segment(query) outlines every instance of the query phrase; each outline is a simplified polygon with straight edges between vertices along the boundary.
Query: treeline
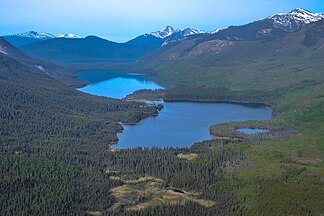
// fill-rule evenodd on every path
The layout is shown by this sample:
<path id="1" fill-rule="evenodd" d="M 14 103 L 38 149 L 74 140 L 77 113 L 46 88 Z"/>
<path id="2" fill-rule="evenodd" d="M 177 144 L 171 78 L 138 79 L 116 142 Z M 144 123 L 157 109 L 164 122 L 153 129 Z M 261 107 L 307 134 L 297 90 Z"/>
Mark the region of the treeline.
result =
<path id="1" fill-rule="evenodd" d="M 163 216 L 167 215 L 188 216 L 206 216 L 225 215 L 229 214 L 235 211 L 237 207 L 236 208 L 234 204 L 232 207 L 227 203 L 225 202 L 229 200 L 224 200 L 224 202 L 220 203 L 215 207 L 213 207 L 207 208 L 194 202 L 189 201 L 187 202 L 183 205 L 164 205 L 152 206 L 141 210 L 124 212 L 120 215 L 125 216 Z M 113 213 L 108 213 L 104 215 L 113 215 Z"/>
<path id="2" fill-rule="evenodd" d="M 169 102 L 185 101 L 204 102 L 229 102 L 255 106 L 256 105 L 265 105 L 276 106 L 277 101 L 280 96 L 289 91 L 300 89 L 312 85 L 318 84 L 319 82 L 312 80 L 305 80 L 301 82 L 287 87 L 280 88 L 273 90 L 243 90 L 237 91 L 226 88 L 220 87 L 199 86 L 195 87 L 179 87 L 167 89 L 149 90 L 139 90 L 127 96 L 126 100 L 162 100 Z"/>

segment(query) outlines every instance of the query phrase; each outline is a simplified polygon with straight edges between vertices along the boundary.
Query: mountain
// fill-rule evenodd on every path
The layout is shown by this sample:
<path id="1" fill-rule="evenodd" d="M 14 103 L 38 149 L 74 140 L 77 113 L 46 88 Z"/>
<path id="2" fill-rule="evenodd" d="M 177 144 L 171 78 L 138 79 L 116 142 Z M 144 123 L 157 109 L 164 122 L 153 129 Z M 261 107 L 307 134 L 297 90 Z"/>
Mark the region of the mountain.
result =
<path id="1" fill-rule="evenodd" d="M 40 33 L 33 31 L 29 31 L 29 32 L 12 35 L 9 35 L 3 36 L 4 39 L 13 45 L 17 47 L 23 46 L 29 44 L 35 43 L 40 41 L 47 40 L 55 38 L 55 36 L 51 34 L 45 33 Z"/>
<path id="2" fill-rule="evenodd" d="M 163 39 L 170 36 L 177 31 L 173 28 L 174 27 L 168 26 L 164 28 L 163 28 L 159 31 L 148 33 L 144 35 L 149 35 L 159 38 Z"/>
<path id="3" fill-rule="evenodd" d="M 29 38 L 44 40 L 46 40 L 56 38 L 56 36 L 52 34 L 48 33 L 40 32 L 41 33 L 34 31 L 28 31 L 30 32 L 21 33 L 13 35 L 10 36 L 13 36 Z"/>
<path id="4" fill-rule="evenodd" d="M 203 35 L 199 38 L 190 38 L 176 43 L 171 46 L 165 46 L 159 49 L 152 54 L 140 60 L 140 70 L 151 71 L 161 79 L 178 86 L 195 85 L 217 86 L 222 87 L 224 86 L 236 89 L 263 89 L 269 90 L 284 87 L 308 80 L 323 80 L 322 68 L 324 67 L 324 19 L 316 22 L 308 24 L 304 27 L 294 32 L 287 32 L 278 38 L 250 40 L 234 40 L 214 38 Z M 246 32 L 242 26 L 242 36 Z"/>
<path id="5" fill-rule="evenodd" d="M 125 43 L 125 44 L 133 46 L 139 47 L 146 53 L 148 53 L 161 47 L 164 41 L 162 38 L 156 37 L 152 35 L 146 34 L 147 35 L 142 35 L 135 38 Z"/>
<path id="6" fill-rule="evenodd" d="M 33 31 L 21 34 L 13 35 L 4 37 L 6 40 L 26 53 L 34 57 L 48 61 L 59 62 L 106 62 L 115 62 L 134 61 L 160 47 L 166 42 L 166 40 L 182 38 L 190 36 L 202 34 L 204 31 L 189 28 L 181 29 L 175 29 L 169 26 L 168 26 L 158 31 L 142 35 L 125 43 L 117 43 L 94 36 L 89 36 L 85 38 L 69 33 L 64 35 L 55 35 L 44 33 L 38 33 Z"/>
<path id="7" fill-rule="evenodd" d="M 56 38 L 49 40 L 45 40 L 37 43 L 29 44 L 19 47 L 22 51 L 34 57 L 49 61 L 69 63 L 70 62 L 117 62 L 134 61 L 156 49 L 160 48 L 165 41 L 169 39 L 181 38 L 203 33 L 202 31 L 188 28 L 184 29 L 175 29 L 169 26 L 167 26 L 159 31 L 142 35 L 125 43 L 117 43 L 93 36 L 89 36 L 84 39 L 74 35 L 56 36 Z"/>
<path id="8" fill-rule="evenodd" d="M 31 70 L 34 70 L 40 72 L 38 73 L 43 73 L 65 83 L 70 86 L 80 86 L 86 84 L 72 75 L 72 71 L 67 70 L 60 67 L 52 63 L 42 60 L 35 58 L 34 58 L 27 56 L 15 47 L 8 42 L 2 38 L 0 36 L 0 53 L 4 54 L 11 58 L 16 60 L 18 62 Z"/>
<path id="9" fill-rule="evenodd" d="M 324 19 L 324 13 L 313 13 L 309 11 L 300 8 L 296 8 L 298 9 L 295 9 L 289 13 L 278 14 L 271 16 L 265 19 L 272 21 L 275 28 L 279 28 L 289 32 L 292 32 L 297 30 L 301 28 L 310 23 L 316 22 L 322 19 Z"/>
<path id="10" fill-rule="evenodd" d="M 26 45 L 31 44 L 42 41 L 47 40 L 58 38 L 82 38 L 79 36 L 75 35 L 71 33 L 67 34 L 60 34 L 56 35 L 48 33 L 32 31 L 28 31 L 28 32 L 10 35 L 7 35 L 3 36 L 3 38 L 13 45 L 17 47 L 23 46 Z"/>
<path id="11" fill-rule="evenodd" d="M 65 34 L 58 34 L 57 33 L 56 38 L 72 38 L 79 39 L 83 37 L 76 35 L 72 33 L 69 33 Z"/>
<path id="12" fill-rule="evenodd" d="M 147 54 L 148 53 L 157 49 L 167 44 L 175 42 L 179 40 L 181 40 L 189 36 L 199 35 L 204 33 L 203 31 L 196 29 L 189 28 L 181 29 L 175 29 L 171 26 L 167 26 L 158 31 L 144 34 L 137 37 L 125 43 L 130 45 L 141 46 L 143 50 L 147 50 Z"/>
<path id="13" fill-rule="evenodd" d="M 141 44 L 123 43 L 118 43 L 106 40 L 98 37 L 92 36 L 87 37 L 78 39 L 74 38 L 57 38 L 50 40 L 43 41 L 36 43 L 20 47 L 21 50 L 31 56 L 45 60 L 49 61 L 66 63 L 77 62 L 77 63 L 84 62 L 121 62 L 134 61 L 148 52 L 151 51 L 151 48 Z"/>
<path id="14" fill-rule="evenodd" d="M 180 43 L 191 50 L 195 45 L 205 41 L 216 40 L 238 41 L 272 39 L 285 36 L 286 34 L 297 31 L 307 25 L 324 18 L 324 14 L 320 13 L 314 13 L 301 9 L 296 9 L 288 13 L 274 15 L 261 20 L 257 21 L 241 26 L 231 26 L 225 29 L 217 30 L 211 33 L 205 33 L 201 30 L 189 28 L 181 29 L 175 29 L 170 26 L 165 27 L 158 31 L 141 35 L 125 43 L 117 43 L 93 36 L 81 38 L 72 34 L 65 35 L 66 38 L 56 38 L 22 46 L 20 48 L 26 53 L 34 57 L 49 61 L 69 63 L 74 62 L 126 62 L 135 61 L 144 56 L 155 54 L 161 51 L 160 47 L 166 47 L 169 45 L 175 46 Z M 162 50 L 164 52 L 167 48 Z"/>
<path id="15" fill-rule="evenodd" d="M 145 34 L 138 37 L 128 42 L 129 43 L 134 44 L 138 43 L 137 40 L 142 44 L 147 44 L 151 45 L 152 41 L 157 49 L 159 44 L 163 46 L 184 40 L 189 36 L 213 38 L 232 40 L 253 40 L 267 38 L 272 38 L 280 36 L 288 32 L 292 32 L 296 31 L 310 23 L 318 21 L 324 18 L 324 13 L 313 13 L 303 9 L 297 8 L 288 13 L 276 14 L 261 20 L 241 26 L 231 26 L 225 29 L 216 29 L 215 31 L 207 32 L 197 29 L 189 28 L 179 29 L 175 29 L 171 26 L 167 26 L 158 31 Z M 152 36 L 157 39 L 152 39 Z"/>
<path id="16" fill-rule="evenodd" d="M 144 36 L 148 36 L 149 35 L 159 38 L 164 39 L 172 37 L 177 37 L 181 36 L 183 37 L 198 34 L 202 34 L 204 33 L 202 30 L 189 28 L 181 29 L 174 29 L 174 28 L 170 26 L 167 26 L 158 31 L 145 34 Z"/>
<path id="17" fill-rule="evenodd" d="M 320 20 L 324 19 L 324 13 L 313 13 L 309 11 L 303 9 L 297 8 L 288 13 L 276 14 L 268 17 L 264 19 L 253 22 L 245 25 L 239 26 L 231 26 L 225 29 L 216 30 L 206 37 L 217 39 L 236 40 L 253 40 L 269 38 L 274 38 L 279 37 L 289 32 L 294 32 L 300 29 L 306 25 Z"/>

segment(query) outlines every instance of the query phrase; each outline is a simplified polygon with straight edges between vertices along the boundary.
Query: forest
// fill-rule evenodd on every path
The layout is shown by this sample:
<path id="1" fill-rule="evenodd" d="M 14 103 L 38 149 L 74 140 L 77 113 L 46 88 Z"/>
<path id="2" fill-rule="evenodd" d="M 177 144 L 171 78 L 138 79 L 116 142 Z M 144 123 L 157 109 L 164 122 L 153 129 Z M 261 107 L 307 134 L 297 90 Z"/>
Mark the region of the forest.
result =
<path id="1" fill-rule="evenodd" d="M 0 201 L 1 208 L 0 215 L 82 215 L 89 208 L 105 209 L 112 205 L 114 198 L 109 194 L 109 189 L 115 186 L 118 182 L 111 181 L 102 173 L 103 167 L 103 159 L 102 154 L 106 145 L 117 140 L 116 132 L 123 129 L 118 122 L 136 122 L 145 117 L 157 113 L 157 108 L 139 103 L 132 103 L 87 95 L 72 89 L 47 76 L 28 69 L 14 60 L 0 54 L 0 110 L 0 145 L 1 153 L 0 190 L 1 194 Z"/>
<path id="2" fill-rule="evenodd" d="M 1 148 L 0 197 L 1 215 L 216 215 L 313 215 L 323 212 L 322 204 L 324 196 L 320 174 L 321 167 L 319 162 L 322 134 L 323 102 L 321 95 L 323 84 L 314 82 L 305 82 L 273 92 L 260 91 L 251 98 L 251 92 L 237 94 L 225 89 L 212 90 L 203 88 L 199 91 L 178 89 L 163 92 L 169 100 L 231 100 L 256 102 L 270 104 L 275 108 L 274 120 L 268 121 L 254 121 L 244 123 L 275 129 L 289 128 L 295 132 L 281 138 L 275 135 L 275 130 L 268 136 L 237 137 L 231 131 L 237 123 L 226 123 L 210 127 L 214 140 L 196 143 L 189 148 L 160 148 L 113 149 L 110 144 L 116 142 L 116 132 L 122 129 L 118 122 L 133 123 L 147 116 L 156 115 L 160 107 L 145 105 L 139 102 L 129 102 L 92 96 L 75 91 L 48 77 L 28 69 L 11 59 L 1 55 L 1 64 L 7 66 L 0 69 L 1 107 L 0 138 Z M 299 145 L 307 140 L 307 146 Z M 295 136 L 296 131 L 301 135 Z M 306 161 L 312 162 L 305 165 Z"/>

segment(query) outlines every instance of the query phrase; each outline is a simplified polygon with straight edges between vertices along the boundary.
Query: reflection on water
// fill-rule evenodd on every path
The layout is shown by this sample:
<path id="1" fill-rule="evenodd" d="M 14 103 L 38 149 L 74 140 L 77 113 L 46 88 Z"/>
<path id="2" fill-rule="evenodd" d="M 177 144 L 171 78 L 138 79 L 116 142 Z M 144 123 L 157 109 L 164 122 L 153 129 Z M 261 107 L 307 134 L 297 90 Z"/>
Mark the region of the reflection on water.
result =
<path id="1" fill-rule="evenodd" d="M 77 73 L 78 78 L 82 80 L 86 81 L 91 84 L 78 90 L 91 94 L 100 96 L 104 96 L 121 99 L 137 90 L 142 89 L 158 89 L 163 87 L 151 81 L 141 74 L 135 73 L 127 73 L 123 71 L 107 70 L 88 70 L 82 71 Z"/>
<path id="2" fill-rule="evenodd" d="M 268 107 L 254 107 L 235 104 L 217 103 L 207 103 L 179 102 L 169 103 L 163 102 L 164 108 L 157 117 L 151 117 L 143 120 L 136 125 L 125 125 L 123 132 L 118 134 L 119 142 L 115 147 L 121 148 L 144 147 L 151 147 L 155 146 L 162 147 L 186 147 L 191 145 L 195 142 L 211 139 L 208 129 L 212 124 L 231 121 L 256 120 L 261 120 L 270 119 L 272 110 Z M 79 78 L 90 83 L 90 85 L 78 90 L 95 95 L 118 98 L 122 98 L 135 91 L 141 89 L 155 89 L 163 87 L 151 81 L 146 77 L 141 74 L 128 74 L 122 71 L 102 70 L 88 70 L 77 73 Z"/>

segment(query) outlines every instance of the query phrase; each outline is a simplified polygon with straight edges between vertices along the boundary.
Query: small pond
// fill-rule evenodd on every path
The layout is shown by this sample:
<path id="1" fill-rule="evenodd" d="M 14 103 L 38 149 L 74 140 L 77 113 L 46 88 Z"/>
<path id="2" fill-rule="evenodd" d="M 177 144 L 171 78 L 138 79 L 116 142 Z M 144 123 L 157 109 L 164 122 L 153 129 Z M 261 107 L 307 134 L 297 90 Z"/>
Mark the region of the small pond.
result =
<path id="1" fill-rule="evenodd" d="M 257 128 L 240 128 L 235 130 L 239 131 L 241 133 L 249 135 L 252 135 L 260 133 L 266 133 L 271 131 L 267 129 Z"/>

